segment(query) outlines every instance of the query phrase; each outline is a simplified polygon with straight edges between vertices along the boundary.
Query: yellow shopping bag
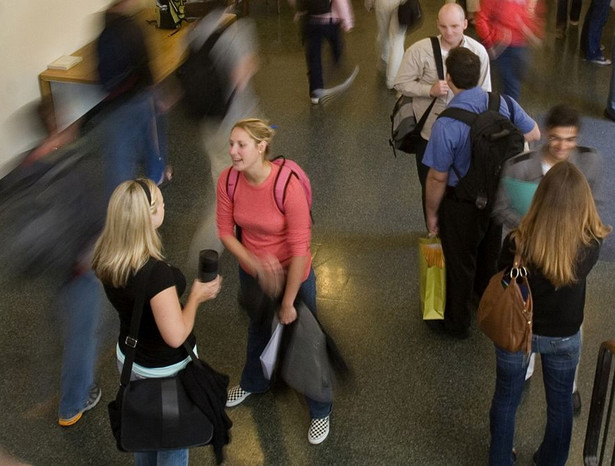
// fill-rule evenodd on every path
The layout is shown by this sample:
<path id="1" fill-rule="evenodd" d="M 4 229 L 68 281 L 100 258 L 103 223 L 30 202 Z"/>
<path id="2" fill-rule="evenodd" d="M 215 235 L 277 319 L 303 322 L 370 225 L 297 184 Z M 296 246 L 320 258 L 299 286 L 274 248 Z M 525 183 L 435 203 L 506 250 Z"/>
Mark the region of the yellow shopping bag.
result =
<path id="1" fill-rule="evenodd" d="M 435 320 L 444 318 L 444 313 L 446 294 L 446 282 L 444 256 L 442 251 L 441 240 L 437 237 L 423 237 L 419 239 L 419 252 L 420 294 L 421 306 L 424 320 Z"/>

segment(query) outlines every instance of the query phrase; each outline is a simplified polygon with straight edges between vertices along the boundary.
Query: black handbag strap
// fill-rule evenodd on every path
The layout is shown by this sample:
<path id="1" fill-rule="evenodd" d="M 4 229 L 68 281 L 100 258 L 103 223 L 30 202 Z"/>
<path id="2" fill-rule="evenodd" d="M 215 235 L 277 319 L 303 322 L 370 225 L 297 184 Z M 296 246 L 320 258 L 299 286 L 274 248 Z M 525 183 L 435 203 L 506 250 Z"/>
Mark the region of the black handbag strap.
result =
<path id="1" fill-rule="evenodd" d="M 154 263 L 150 258 L 142 268 L 135 284 L 136 292 L 131 321 L 131 325 L 129 334 L 126 338 L 125 342 L 128 349 L 127 349 L 120 380 L 121 386 L 126 387 L 130 381 L 130 377 L 136 353 L 136 348 L 138 341 L 138 335 L 145 297 L 145 287 L 149 279 Z"/>

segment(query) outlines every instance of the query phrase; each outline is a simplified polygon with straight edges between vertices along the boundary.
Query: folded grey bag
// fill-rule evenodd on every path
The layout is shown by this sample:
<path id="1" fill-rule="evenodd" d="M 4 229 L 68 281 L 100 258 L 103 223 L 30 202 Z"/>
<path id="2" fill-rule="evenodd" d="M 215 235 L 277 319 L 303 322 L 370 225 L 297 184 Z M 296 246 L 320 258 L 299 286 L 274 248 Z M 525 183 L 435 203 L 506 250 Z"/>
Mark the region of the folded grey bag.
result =
<path id="1" fill-rule="evenodd" d="M 295 306 L 297 310 L 297 320 L 286 330 L 290 332 L 289 341 L 285 352 L 282 356 L 281 367 L 281 375 L 284 381 L 290 386 L 307 397 L 320 402 L 333 402 L 333 377 L 327 347 L 327 339 L 317 320 L 304 303 L 296 301 Z"/>

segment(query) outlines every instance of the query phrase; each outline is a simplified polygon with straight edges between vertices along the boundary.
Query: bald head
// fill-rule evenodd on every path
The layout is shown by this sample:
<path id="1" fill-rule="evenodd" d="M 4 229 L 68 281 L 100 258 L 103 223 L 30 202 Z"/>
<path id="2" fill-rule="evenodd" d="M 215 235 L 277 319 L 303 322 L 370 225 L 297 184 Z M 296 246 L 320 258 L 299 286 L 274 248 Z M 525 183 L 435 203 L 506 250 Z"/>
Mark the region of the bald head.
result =
<path id="1" fill-rule="evenodd" d="M 467 26 L 467 22 L 463 8 L 459 5 L 455 3 L 446 3 L 439 11 L 437 21 L 437 26 L 442 38 L 442 45 L 445 50 L 449 50 L 460 45 L 463 38 L 463 33 Z"/>
<path id="2" fill-rule="evenodd" d="M 457 20 L 461 21 L 465 20 L 465 13 L 463 8 L 459 4 L 455 3 L 445 3 L 441 8 L 438 13 L 438 21 L 444 18 L 451 19 L 451 15 Z"/>

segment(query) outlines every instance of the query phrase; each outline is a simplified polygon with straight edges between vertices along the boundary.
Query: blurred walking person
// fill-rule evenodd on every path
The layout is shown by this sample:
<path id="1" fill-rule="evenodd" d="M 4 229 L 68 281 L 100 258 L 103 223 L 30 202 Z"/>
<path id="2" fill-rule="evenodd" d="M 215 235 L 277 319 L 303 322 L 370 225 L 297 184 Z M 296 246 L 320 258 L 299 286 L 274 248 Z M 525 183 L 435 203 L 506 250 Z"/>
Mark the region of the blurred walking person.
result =
<path id="1" fill-rule="evenodd" d="M 518 102 L 520 101 L 522 83 L 525 78 L 531 57 L 531 47 L 536 47 L 541 44 L 544 33 L 544 0 L 482 0 L 480 10 L 476 16 L 476 30 L 484 46 L 486 47 L 499 80 L 496 90 L 511 97 Z"/>
<path id="2" fill-rule="evenodd" d="M 227 21 L 225 2 L 218 0 L 215 8 L 195 25 L 189 36 L 189 49 L 195 54 L 216 31 L 222 31 L 212 47 L 210 53 L 217 72 L 228 85 L 224 91 L 227 104 L 227 108 L 224 114 L 216 116 L 211 115 L 202 117 L 199 122 L 202 146 L 210 163 L 211 177 L 214 195 L 217 181 L 221 173 L 228 165 L 228 138 L 232 128 L 236 121 L 249 116 L 253 117 L 262 116 L 259 100 L 253 87 L 252 79 L 258 70 L 259 65 L 258 52 L 258 41 L 254 21 L 249 18 L 241 18 L 228 26 Z M 214 197 L 209 202 L 191 242 L 187 263 L 188 272 L 196 276 L 199 251 L 203 249 L 214 249 L 220 253 L 224 250 L 222 244 L 218 238 L 215 217 L 216 202 Z"/>
<path id="3" fill-rule="evenodd" d="M 388 89 L 394 89 L 395 79 L 404 54 L 404 43 L 407 26 L 399 24 L 397 11 L 402 0 L 365 0 L 365 6 L 368 11 L 375 10 L 378 30 L 377 40 L 380 56 L 379 68 L 385 73 L 386 85 Z"/>

